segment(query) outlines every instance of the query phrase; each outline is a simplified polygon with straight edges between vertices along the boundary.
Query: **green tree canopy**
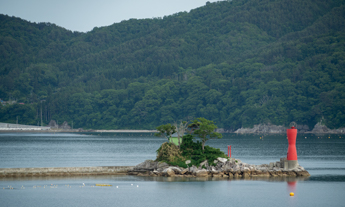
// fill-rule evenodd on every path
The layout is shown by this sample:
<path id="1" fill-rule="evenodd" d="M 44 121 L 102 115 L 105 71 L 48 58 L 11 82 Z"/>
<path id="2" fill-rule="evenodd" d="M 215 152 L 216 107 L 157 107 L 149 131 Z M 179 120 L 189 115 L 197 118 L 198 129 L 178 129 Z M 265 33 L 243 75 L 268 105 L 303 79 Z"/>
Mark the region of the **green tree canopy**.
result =
<path id="1" fill-rule="evenodd" d="M 202 150 L 204 151 L 205 142 L 211 139 L 220 139 L 222 138 L 222 134 L 215 132 L 215 129 L 219 128 L 213 123 L 215 122 L 208 120 L 204 118 L 196 118 L 190 126 L 193 127 L 197 125 L 197 127 L 193 132 L 193 134 L 197 135 L 201 140 L 202 144 Z"/>
<path id="2" fill-rule="evenodd" d="M 172 126 L 169 122 L 169 124 L 161 125 L 157 127 L 156 128 L 158 132 L 159 133 L 155 133 L 155 136 L 162 136 L 167 138 L 168 140 L 168 142 L 170 142 L 170 138 L 172 134 L 176 133 L 176 128 L 173 124 Z"/>

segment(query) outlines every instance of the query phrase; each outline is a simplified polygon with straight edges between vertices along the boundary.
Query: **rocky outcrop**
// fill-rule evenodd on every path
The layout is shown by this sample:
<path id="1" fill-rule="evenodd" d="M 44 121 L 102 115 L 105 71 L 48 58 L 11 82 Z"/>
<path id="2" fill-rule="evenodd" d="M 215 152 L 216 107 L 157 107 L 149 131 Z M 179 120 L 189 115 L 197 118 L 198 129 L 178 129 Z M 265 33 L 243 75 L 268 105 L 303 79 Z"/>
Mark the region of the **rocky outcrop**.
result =
<path id="1" fill-rule="evenodd" d="M 285 134 L 287 128 L 283 126 L 280 126 L 268 124 L 260 124 L 258 125 L 254 125 L 254 127 L 252 128 L 242 128 L 238 129 L 233 133 L 244 134 Z M 324 134 L 345 134 L 345 128 L 333 129 L 329 129 L 327 126 L 323 125 L 319 122 L 314 126 L 313 130 L 309 131 L 310 130 L 308 126 L 306 125 L 297 125 L 297 129 L 299 133 L 303 133 Z"/>
<path id="2" fill-rule="evenodd" d="M 215 131 L 219 133 L 233 133 L 234 131 L 229 129 L 219 128 L 218 127 Z"/>
<path id="3" fill-rule="evenodd" d="M 326 134 L 324 133 L 331 134 L 345 134 L 345 128 L 333 129 L 329 129 L 327 126 L 323 125 L 319 122 L 320 123 L 317 123 L 314 127 L 312 131 L 306 133 L 322 134 Z"/>
<path id="4" fill-rule="evenodd" d="M 68 125 L 67 121 L 64 121 L 62 125 L 59 125 L 59 128 L 64 129 L 70 129 L 72 128 Z"/>
<path id="5" fill-rule="evenodd" d="M 280 126 L 268 124 L 261 124 L 257 125 L 253 125 L 255 126 L 252 128 L 241 128 L 236 130 L 235 133 L 244 134 L 251 134 L 255 133 L 266 134 L 273 134 L 286 133 L 286 130 L 287 128 L 283 126 Z"/>
<path id="6" fill-rule="evenodd" d="M 201 163 L 199 167 L 193 165 L 187 168 L 183 168 L 176 166 L 170 166 L 163 162 L 156 162 L 152 160 L 147 160 L 144 162 L 139 164 L 133 168 L 133 170 L 128 171 L 128 175 L 149 176 L 155 176 L 178 177 L 220 177 L 225 178 L 268 177 L 307 177 L 311 175 L 303 167 L 298 165 L 297 167 L 292 169 L 288 169 L 284 164 L 287 158 L 283 158 L 279 161 L 268 164 L 256 165 L 252 165 L 245 163 L 238 159 L 230 158 L 229 159 L 223 158 L 219 158 L 213 162 L 215 166 L 212 165 L 210 166 L 207 161 Z"/>
<path id="7" fill-rule="evenodd" d="M 65 121 L 60 125 L 59 126 L 55 120 L 51 120 L 47 126 L 51 127 L 53 129 L 60 129 L 69 130 L 72 128 L 67 124 L 69 123 Z"/>
<path id="8" fill-rule="evenodd" d="M 299 133 L 305 133 L 309 131 L 309 129 L 308 125 L 297 125 L 297 127 L 296 127 Z"/>
<path id="9" fill-rule="evenodd" d="M 153 170 L 158 168 L 158 166 L 159 162 L 156 162 L 152 160 L 146 160 L 146 161 L 139 164 L 134 167 L 135 170 L 148 171 Z M 165 163 L 167 167 L 169 165 Z"/>
<path id="10" fill-rule="evenodd" d="M 58 128 L 58 126 L 55 120 L 51 120 L 47 126 L 50 126 L 52 128 Z"/>

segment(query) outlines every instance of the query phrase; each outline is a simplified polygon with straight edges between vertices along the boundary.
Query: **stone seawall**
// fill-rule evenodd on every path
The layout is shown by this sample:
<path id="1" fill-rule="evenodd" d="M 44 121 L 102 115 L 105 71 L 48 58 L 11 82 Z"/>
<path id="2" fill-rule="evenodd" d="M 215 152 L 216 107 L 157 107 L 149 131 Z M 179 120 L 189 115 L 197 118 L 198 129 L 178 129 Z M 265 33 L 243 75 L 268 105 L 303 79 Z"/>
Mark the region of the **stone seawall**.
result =
<path id="1" fill-rule="evenodd" d="M 103 166 L 99 167 L 65 167 L 43 168 L 0 168 L 0 177 L 20 177 L 41 176 L 70 176 L 93 175 L 107 175 L 126 174 L 128 171 L 133 170 L 134 166 Z"/>

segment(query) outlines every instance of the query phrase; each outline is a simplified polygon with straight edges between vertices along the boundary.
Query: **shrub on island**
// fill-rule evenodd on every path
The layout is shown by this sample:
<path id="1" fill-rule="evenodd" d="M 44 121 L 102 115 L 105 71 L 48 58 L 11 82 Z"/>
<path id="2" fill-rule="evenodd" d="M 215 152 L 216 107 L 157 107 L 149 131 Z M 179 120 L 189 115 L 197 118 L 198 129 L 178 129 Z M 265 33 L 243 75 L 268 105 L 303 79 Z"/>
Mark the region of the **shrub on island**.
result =
<path id="1" fill-rule="evenodd" d="M 170 143 L 165 142 L 161 146 L 157 151 L 157 159 L 154 161 L 160 161 L 165 162 L 172 166 L 177 166 L 185 168 L 189 167 L 193 165 L 198 167 L 203 161 L 207 160 L 209 164 L 215 166 L 214 160 L 217 160 L 218 157 L 227 158 L 226 154 L 219 149 L 214 148 L 209 146 L 204 146 L 204 152 L 202 149 L 202 142 L 198 141 L 194 142 L 194 136 L 189 134 L 182 137 L 182 142 L 179 149 L 177 145 Z M 187 165 L 186 163 L 187 159 L 191 161 L 191 163 Z"/>

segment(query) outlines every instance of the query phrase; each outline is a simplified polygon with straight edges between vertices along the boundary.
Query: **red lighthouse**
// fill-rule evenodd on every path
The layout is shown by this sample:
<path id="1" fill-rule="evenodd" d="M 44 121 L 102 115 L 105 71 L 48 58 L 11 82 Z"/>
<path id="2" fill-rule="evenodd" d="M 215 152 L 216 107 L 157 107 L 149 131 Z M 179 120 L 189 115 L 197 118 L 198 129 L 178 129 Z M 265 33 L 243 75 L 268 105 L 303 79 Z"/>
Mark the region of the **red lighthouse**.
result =
<path id="1" fill-rule="evenodd" d="M 287 129 L 288 145 L 287 157 L 288 165 L 288 169 L 292 169 L 297 167 L 298 165 L 297 154 L 296 145 L 297 129 L 293 126 L 289 129 Z"/>

